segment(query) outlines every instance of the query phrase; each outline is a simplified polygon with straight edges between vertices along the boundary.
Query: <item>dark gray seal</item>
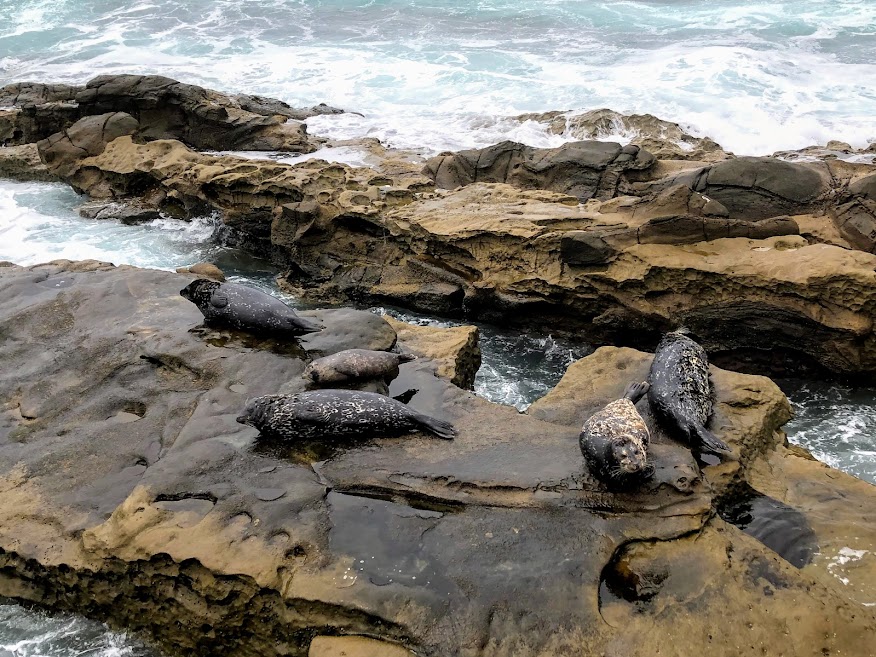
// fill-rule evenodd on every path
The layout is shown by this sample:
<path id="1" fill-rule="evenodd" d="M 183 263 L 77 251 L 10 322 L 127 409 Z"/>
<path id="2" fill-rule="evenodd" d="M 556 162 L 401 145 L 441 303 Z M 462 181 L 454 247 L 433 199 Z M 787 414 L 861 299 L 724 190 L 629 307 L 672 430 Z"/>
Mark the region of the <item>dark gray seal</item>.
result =
<path id="1" fill-rule="evenodd" d="M 201 278 L 193 281 L 180 291 L 180 295 L 192 302 L 199 308 L 208 324 L 221 325 L 253 333 L 280 336 L 297 336 L 320 331 L 322 327 L 315 323 L 300 317 L 288 306 L 280 300 L 256 288 L 229 283 L 222 283 Z"/>
<path id="2" fill-rule="evenodd" d="M 399 364 L 413 360 L 417 357 L 410 354 L 403 354 L 363 349 L 348 349 L 314 360 L 305 368 L 303 376 L 309 379 L 314 386 L 329 387 L 378 380 L 388 384 L 399 375 Z"/>
<path id="3" fill-rule="evenodd" d="M 663 336 L 657 348 L 649 373 L 650 388 L 647 393 L 651 408 L 657 421 L 664 427 L 669 436 L 686 441 L 694 453 L 724 456 L 732 455 L 730 448 L 705 427 L 714 409 L 710 384 L 708 358 L 704 348 L 680 331 L 674 331 Z"/>
<path id="4" fill-rule="evenodd" d="M 650 440 L 650 431 L 635 406 L 648 390 L 648 383 L 631 383 L 626 389 L 622 398 L 611 402 L 586 420 L 579 437 L 579 445 L 590 471 L 596 478 L 612 487 L 623 487 L 646 478 L 653 474 L 654 468 L 647 461 L 647 451 Z"/>
<path id="5" fill-rule="evenodd" d="M 397 436 L 415 431 L 429 432 L 443 439 L 451 440 L 457 434 L 451 424 L 425 415 L 396 400 L 376 393 L 350 390 L 317 390 L 285 395 L 268 395 L 249 400 L 242 414 L 237 418 L 237 422 L 255 427 L 263 434 L 279 438 L 304 441 Z"/>

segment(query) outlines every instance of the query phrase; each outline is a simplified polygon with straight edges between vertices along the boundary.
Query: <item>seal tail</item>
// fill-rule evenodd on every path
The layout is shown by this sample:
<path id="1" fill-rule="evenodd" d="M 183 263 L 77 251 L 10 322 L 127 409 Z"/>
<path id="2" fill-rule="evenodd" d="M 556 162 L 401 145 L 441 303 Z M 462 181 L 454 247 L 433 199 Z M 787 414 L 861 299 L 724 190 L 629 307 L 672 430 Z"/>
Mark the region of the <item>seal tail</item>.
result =
<path id="1" fill-rule="evenodd" d="M 706 453 L 718 456 L 732 456 L 733 452 L 727 444 L 721 440 L 713 433 L 700 425 L 693 425 L 691 433 L 696 444 L 695 445 L 701 453 Z"/>
<path id="2" fill-rule="evenodd" d="M 421 414 L 417 414 L 416 419 L 423 429 L 431 433 L 444 440 L 452 440 L 456 437 L 457 433 L 453 426 L 448 422 L 434 418 Z"/>

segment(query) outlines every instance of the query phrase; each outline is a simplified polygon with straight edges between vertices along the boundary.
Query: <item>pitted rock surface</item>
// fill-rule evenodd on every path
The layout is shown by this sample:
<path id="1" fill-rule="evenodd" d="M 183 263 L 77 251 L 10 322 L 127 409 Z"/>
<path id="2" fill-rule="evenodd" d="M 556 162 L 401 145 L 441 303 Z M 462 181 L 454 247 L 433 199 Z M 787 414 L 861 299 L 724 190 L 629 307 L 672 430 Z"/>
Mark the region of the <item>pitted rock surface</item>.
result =
<path id="1" fill-rule="evenodd" d="M 684 493 L 673 486 L 681 469 L 696 468 L 684 446 L 668 441 L 655 445 L 654 460 L 660 464 L 652 484 L 623 496 L 608 495 L 587 473 L 575 443 L 582 409 L 602 405 L 647 368 L 648 355 L 628 350 L 601 350 L 576 366 L 581 386 L 565 382 L 528 415 L 484 401 L 435 375 L 437 365 L 424 358 L 403 364 L 391 391 L 418 389 L 410 403 L 417 410 L 454 422 L 460 436 L 452 442 L 419 437 L 389 438 L 319 456 L 295 453 L 295 446 L 268 444 L 233 420 L 248 396 L 300 390 L 304 351 L 227 332 L 202 331 L 199 312 L 177 294 L 190 276 L 89 262 L 0 268 L 1 330 L 0 513 L 0 594 L 79 611 L 144 632 L 165 647 L 188 654 L 306 655 L 315 635 L 334 634 L 376 637 L 424 655 L 572 655 L 583 645 L 606 654 L 652 655 L 650 643 L 630 643 L 627 630 L 611 625 L 620 613 L 599 593 L 606 566 L 640 543 L 662 542 L 659 560 L 635 557 L 636 572 L 666 572 L 665 584 L 634 618 L 640 633 L 664 636 L 682 623 L 688 630 L 673 643 L 678 651 L 689 650 L 731 610 L 741 623 L 754 622 L 769 650 L 804 656 L 803 645 L 859 655 L 876 624 L 872 611 L 829 576 L 828 564 L 801 573 L 733 527 L 710 521 L 714 493 L 745 473 L 710 467 Z M 768 381 L 715 370 L 716 432 L 747 454 L 746 469 L 781 447 L 776 430 L 787 417 L 787 403 Z M 738 636 L 718 634 L 709 648 L 717 655 L 738 655 Z M 326 333 L 347 331 L 328 311 L 321 311 Z M 757 583 L 764 577 L 783 584 L 767 595 Z M 682 585 L 692 577 L 698 582 L 694 599 Z M 701 531 L 709 540 L 682 538 Z M 801 488 L 797 504 L 810 503 Z"/>

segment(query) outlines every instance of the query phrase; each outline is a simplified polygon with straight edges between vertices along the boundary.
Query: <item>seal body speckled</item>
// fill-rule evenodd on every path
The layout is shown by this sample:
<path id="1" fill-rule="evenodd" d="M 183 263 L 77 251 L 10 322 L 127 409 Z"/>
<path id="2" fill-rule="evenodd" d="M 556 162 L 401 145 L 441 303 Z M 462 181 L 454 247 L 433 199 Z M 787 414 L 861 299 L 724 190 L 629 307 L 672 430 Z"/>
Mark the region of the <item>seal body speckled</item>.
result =
<path id="1" fill-rule="evenodd" d="M 257 334 L 296 336 L 319 331 L 323 328 L 316 323 L 300 317 L 288 306 L 280 300 L 260 290 L 251 287 L 229 283 L 221 283 L 205 279 L 197 279 L 180 291 L 180 295 L 194 303 L 202 313 L 207 323 L 224 326 Z"/>
<path id="2" fill-rule="evenodd" d="M 579 438 L 579 445 L 590 471 L 596 478 L 612 487 L 623 488 L 648 477 L 654 472 L 647 459 L 647 450 L 650 440 L 650 431 L 635 406 L 649 388 L 647 382 L 629 385 L 623 398 L 611 402 L 594 414 L 584 423 Z"/>
<path id="3" fill-rule="evenodd" d="M 349 349 L 315 360 L 305 368 L 303 375 L 311 381 L 313 385 L 321 387 L 352 384 L 365 381 L 380 380 L 388 384 L 398 376 L 400 363 L 406 362 L 416 359 L 413 355 L 361 349 Z"/>
<path id="4" fill-rule="evenodd" d="M 699 344 L 682 333 L 677 331 L 665 334 L 658 345 L 649 373 L 650 388 L 647 393 L 651 408 L 656 418 L 671 437 L 687 442 L 695 453 L 705 453 L 719 455 L 728 455 L 732 453 L 728 446 L 705 427 L 713 411 L 713 402 L 709 376 L 709 367 L 707 353 Z"/>
<path id="5" fill-rule="evenodd" d="M 312 441 L 383 436 L 396 436 L 415 431 L 427 432 L 444 439 L 452 439 L 456 434 L 451 424 L 425 415 L 396 400 L 376 393 L 350 390 L 318 390 L 285 395 L 267 395 L 250 400 L 237 421 L 254 427 L 264 434 L 290 440 Z"/>

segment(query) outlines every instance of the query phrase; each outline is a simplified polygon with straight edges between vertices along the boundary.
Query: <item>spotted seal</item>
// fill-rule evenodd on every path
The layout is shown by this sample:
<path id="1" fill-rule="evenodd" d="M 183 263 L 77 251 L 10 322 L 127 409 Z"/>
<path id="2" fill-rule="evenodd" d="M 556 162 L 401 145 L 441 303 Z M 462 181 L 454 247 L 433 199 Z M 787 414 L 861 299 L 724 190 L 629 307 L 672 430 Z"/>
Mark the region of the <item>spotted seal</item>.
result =
<path id="1" fill-rule="evenodd" d="M 631 383 L 626 389 L 622 398 L 612 401 L 585 421 L 579 437 L 579 446 L 591 473 L 602 482 L 612 486 L 619 487 L 647 478 L 653 473 L 654 469 L 647 459 L 647 450 L 650 440 L 650 434 L 647 426 L 635 406 L 648 390 L 648 383 Z"/>
<path id="2" fill-rule="evenodd" d="M 280 438 L 305 441 L 384 436 L 396 436 L 415 431 L 429 432 L 440 438 L 450 440 L 457 434 L 451 424 L 425 415 L 396 400 L 376 393 L 350 390 L 317 390 L 285 395 L 281 394 L 261 396 L 248 401 L 242 414 L 237 418 L 237 422 L 253 426 L 264 434 Z"/>
<path id="3" fill-rule="evenodd" d="M 229 283 L 221 283 L 199 277 L 180 291 L 180 295 L 196 305 L 202 313 L 207 323 L 221 325 L 253 333 L 296 336 L 323 330 L 318 324 L 300 317 L 288 306 L 280 300 L 255 288 Z"/>
<path id="4" fill-rule="evenodd" d="M 416 359 L 414 355 L 362 349 L 348 349 L 315 360 L 306 367 L 303 374 L 314 386 L 325 387 L 352 384 L 365 381 L 380 380 L 387 385 L 399 375 L 399 364 Z"/>
<path id="5" fill-rule="evenodd" d="M 685 335 L 683 331 L 673 331 L 663 336 L 658 346 L 650 368 L 648 398 L 656 419 L 666 430 L 669 436 L 686 441 L 696 454 L 732 455 L 730 448 L 705 427 L 714 409 L 709 377 L 709 367 L 707 353 L 699 344 Z"/>

